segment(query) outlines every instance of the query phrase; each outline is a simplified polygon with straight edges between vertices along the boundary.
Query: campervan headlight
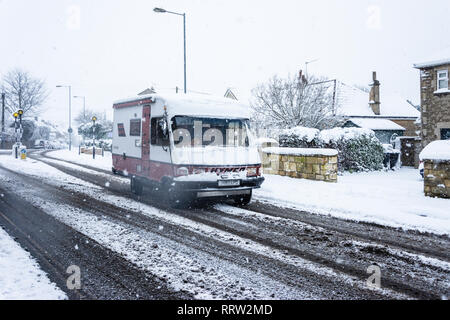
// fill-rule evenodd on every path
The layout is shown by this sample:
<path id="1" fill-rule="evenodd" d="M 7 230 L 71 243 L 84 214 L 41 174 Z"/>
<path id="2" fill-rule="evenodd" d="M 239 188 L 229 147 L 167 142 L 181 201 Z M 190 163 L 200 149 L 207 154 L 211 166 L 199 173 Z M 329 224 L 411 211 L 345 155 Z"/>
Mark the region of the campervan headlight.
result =
<path id="1" fill-rule="evenodd" d="M 188 168 L 184 167 L 181 167 L 176 169 L 176 175 L 179 176 L 185 176 L 189 175 L 189 171 Z"/>
<path id="2" fill-rule="evenodd" d="M 251 168 L 247 168 L 247 177 L 254 177 L 258 175 L 258 169 L 255 167 Z"/>

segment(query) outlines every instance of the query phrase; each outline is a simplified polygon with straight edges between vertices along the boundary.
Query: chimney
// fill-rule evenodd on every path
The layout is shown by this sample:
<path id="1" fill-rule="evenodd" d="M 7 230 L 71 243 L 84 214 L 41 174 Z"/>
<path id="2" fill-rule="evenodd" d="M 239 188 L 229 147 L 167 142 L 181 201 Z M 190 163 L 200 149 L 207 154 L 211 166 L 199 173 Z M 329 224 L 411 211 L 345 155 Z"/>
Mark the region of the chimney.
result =
<path id="1" fill-rule="evenodd" d="M 373 75 L 373 82 L 374 83 L 370 84 L 371 88 L 369 96 L 369 104 L 376 115 L 380 115 L 380 83 L 376 78 L 376 73 L 374 70 Z"/>

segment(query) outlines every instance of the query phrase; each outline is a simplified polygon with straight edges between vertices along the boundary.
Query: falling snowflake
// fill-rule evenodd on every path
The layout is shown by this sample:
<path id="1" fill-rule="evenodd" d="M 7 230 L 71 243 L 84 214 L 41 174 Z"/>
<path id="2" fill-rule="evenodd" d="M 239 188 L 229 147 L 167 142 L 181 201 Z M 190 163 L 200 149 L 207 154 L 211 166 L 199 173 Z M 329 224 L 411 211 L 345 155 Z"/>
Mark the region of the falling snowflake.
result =
<path id="1" fill-rule="evenodd" d="M 105 184 L 105 187 L 109 187 L 110 185 L 111 184 L 107 181 Z"/>

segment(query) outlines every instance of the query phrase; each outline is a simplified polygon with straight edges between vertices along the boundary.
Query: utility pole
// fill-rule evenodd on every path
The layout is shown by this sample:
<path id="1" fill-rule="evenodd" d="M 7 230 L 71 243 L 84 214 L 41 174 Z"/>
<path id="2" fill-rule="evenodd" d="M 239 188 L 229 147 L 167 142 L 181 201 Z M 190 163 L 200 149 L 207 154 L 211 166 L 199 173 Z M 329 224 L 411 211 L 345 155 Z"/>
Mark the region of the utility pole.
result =
<path id="1" fill-rule="evenodd" d="M 93 159 L 95 159 L 95 124 L 97 120 L 97 117 L 95 116 L 92 117 L 93 127 L 92 126 L 93 130 Z"/>

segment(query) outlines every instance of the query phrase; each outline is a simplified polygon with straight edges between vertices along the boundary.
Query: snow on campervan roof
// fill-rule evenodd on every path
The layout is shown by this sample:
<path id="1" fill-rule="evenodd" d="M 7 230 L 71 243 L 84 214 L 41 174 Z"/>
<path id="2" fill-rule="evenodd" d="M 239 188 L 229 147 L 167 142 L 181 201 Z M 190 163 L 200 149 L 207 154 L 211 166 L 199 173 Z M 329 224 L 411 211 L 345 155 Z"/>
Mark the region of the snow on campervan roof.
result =
<path id="1" fill-rule="evenodd" d="M 244 103 L 222 97 L 205 94 L 190 93 L 186 94 L 182 93 L 157 93 L 153 94 L 149 94 L 131 97 L 115 101 L 114 104 L 118 104 L 151 98 L 156 101 L 161 99 L 167 107 L 168 112 L 170 116 L 182 115 L 230 118 L 250 118 L 250 107 Z"/>

